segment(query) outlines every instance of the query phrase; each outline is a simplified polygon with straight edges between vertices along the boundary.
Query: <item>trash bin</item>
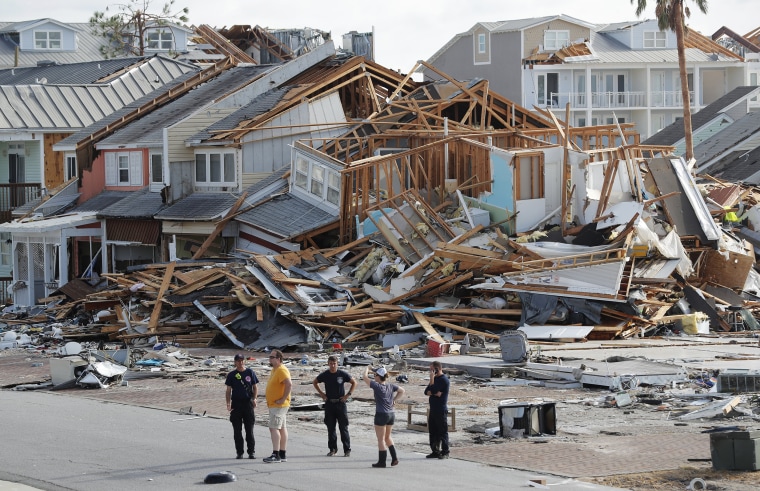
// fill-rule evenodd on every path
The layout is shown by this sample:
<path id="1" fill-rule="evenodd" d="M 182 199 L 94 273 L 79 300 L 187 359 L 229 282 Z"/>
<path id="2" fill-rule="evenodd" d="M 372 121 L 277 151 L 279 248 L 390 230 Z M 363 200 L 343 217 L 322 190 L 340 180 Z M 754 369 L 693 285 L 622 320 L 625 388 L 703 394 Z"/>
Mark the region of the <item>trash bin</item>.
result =
<path id="1" fill-rule="evenodd" d="M 502 360 L 506 363 L 524 363 L 528 358 L 528 354 L 529 344 L 527 336 L 523 331 L 515 330 L 510 331 L 506 331 L 500 335 L 499 341 L 500 345 Z"/>

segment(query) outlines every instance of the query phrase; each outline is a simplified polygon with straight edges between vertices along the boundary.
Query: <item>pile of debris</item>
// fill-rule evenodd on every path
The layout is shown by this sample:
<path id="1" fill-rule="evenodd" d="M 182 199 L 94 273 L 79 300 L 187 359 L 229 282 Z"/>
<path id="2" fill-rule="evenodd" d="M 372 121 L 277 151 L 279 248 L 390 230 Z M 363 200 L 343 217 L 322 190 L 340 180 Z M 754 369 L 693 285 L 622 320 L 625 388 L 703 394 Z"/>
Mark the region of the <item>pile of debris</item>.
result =
<path id="1" fill-rule="evenodd" d="M 591 217 L 584 226 L 548 225 L 552 214 L 530 229 L 508 236 L 500 222 L 492 223 L 486 207 L 464 197 L 458 188 L 440 198 L 407 191 L 378 202 L 357 229 L 359 238 L 343 246 L 267 255 L 240 252 L 235 258 L 181 261 L 136 267 L 124 274 L 104 274 L 98 281 L 73 280 L 33 309 L 6 308 L 2 317 L 8 331 L 45 340 L 105 340 L 137 345 L 165 342 L 186 347 L 231 345 L 252 350 L 293 347 L 306 343 L 381 343 L 385 347 L 409 348 L 429 341 L 444 343 L 470 336 L 496 342 L 505 332 L 520 329 L 529 339 L 548 341 L 627 338 L 678 333 L 707 335 L 760 329 L 754 317 L 760 304 L 760 277 L 755 270 L 754 241 L 760 239 L 760 214 L 754 189 L 710 179 L 698 187 L 681 158 L 655 158 L 631 164 L 624 160 L 606 167 L 596 187 L 587 184 L 585 208 L 574 212 Z M 743 219 L 749 226 L 736 227 Z"/>

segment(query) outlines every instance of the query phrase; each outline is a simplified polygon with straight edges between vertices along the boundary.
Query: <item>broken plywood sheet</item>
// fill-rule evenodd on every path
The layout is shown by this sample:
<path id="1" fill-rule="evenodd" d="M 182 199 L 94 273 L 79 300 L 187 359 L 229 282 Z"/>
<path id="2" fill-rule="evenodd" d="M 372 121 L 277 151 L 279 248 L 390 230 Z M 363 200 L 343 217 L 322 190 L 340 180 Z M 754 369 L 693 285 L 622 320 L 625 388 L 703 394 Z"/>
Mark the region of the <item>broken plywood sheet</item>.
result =
<path id="1" fill-rule="evenodd" d="M 728 259 L 725 255 L 710 249 L 707 253 L 707 259 L 704 265 L 703 277 L 705 281 L 718 284 L 728 288 L 742 290 L 750 270 L 755 262 L 752 256 L 731 251 L 727 251 Z"/>

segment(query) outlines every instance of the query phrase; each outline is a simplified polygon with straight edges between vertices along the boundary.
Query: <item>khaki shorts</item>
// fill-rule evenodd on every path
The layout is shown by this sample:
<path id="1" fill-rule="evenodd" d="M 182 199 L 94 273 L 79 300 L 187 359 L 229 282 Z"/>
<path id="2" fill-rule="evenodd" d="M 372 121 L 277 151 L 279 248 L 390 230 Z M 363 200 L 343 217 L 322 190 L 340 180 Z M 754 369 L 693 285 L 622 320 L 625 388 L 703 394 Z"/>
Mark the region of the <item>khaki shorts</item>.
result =
<path id="1" fill-rule="evenodd" d="M 286 429 L 286 416 L 288 412 L 289 408 L 287 407 L 278 407 L 274 408 L 269 408 L 269 419 L 268 428 L 273 429 Z"/>

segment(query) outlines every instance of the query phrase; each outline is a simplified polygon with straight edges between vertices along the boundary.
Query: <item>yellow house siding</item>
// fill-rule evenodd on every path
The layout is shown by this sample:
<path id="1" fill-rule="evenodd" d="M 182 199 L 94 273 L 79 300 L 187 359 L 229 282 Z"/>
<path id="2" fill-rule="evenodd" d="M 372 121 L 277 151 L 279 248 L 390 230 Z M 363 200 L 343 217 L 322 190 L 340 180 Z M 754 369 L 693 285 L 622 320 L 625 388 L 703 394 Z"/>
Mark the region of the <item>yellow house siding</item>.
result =
<path id="1" fill-rule="evenodd" d="M 202 110 L 168 129 L 168 162 L 194 161 L 194 156 L 193 148 L 185 146 L 185 141 L 200 131 L 235 111 L 238 108 L 223 108 L 225 109 Z"/>
<path id="2" fill-rule="evenodd" d="M 523 58 L 528 56 L 539 46 L 543 46 L 544 42 L 544 32 L 548 30 L 569 31 L 569 41 L 571 43 L 579 39 L 590 39 L 591 33 L 589 28 L 584 27 L 561 20 L 554 20 L 535 27 L 524 30 L 524 47 Z"/>

